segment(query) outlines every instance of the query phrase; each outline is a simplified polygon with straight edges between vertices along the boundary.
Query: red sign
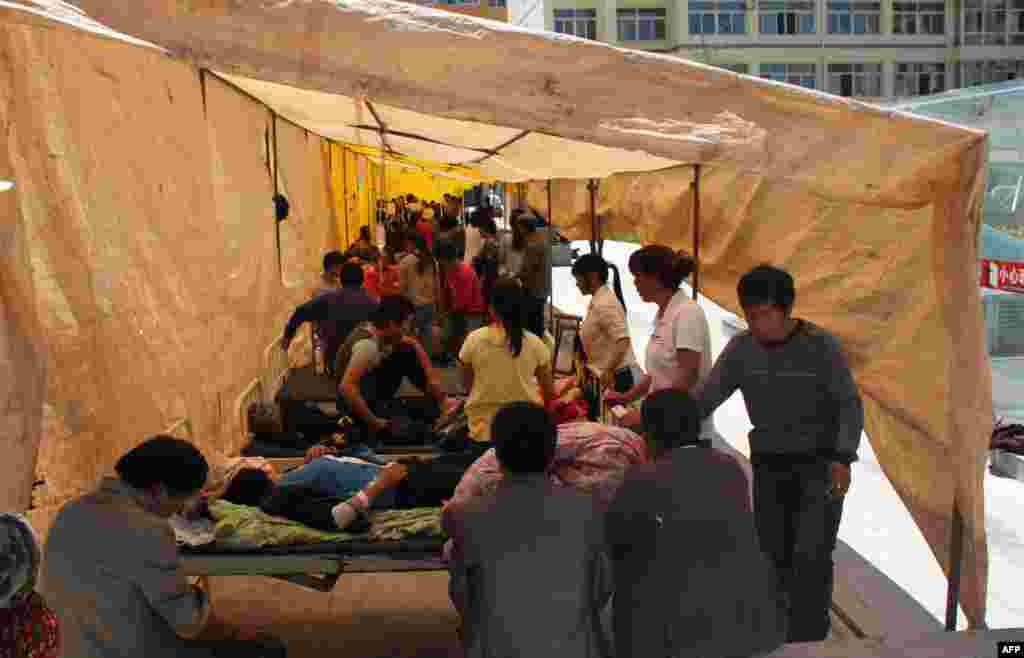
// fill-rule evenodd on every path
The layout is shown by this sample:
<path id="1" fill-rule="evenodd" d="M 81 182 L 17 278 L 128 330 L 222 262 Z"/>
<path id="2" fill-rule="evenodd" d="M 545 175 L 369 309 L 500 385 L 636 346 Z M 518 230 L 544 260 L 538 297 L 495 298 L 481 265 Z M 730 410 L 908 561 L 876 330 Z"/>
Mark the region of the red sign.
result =
<path id="1" fill-rule="evenodd" d="M 981 260 L 980 283 L 981 287 L 1014 292 L 1024 293 L 1024 262 L 1011 261 Z"/>

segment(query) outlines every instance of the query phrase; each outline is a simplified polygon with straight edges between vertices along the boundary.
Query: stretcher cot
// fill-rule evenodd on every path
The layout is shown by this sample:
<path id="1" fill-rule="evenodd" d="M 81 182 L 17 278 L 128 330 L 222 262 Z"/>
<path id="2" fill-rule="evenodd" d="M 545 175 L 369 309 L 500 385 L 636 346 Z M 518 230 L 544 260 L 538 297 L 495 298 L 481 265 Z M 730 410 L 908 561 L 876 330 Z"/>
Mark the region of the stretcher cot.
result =
<path id="1" fill-rule="evenodd" d="M 179 558 L 187 576 L 265 576 L 288 582 L 321 592 L 330 592 L 343 573 L 368 573 L 440 571 L 447 569 L 441 559 L 443 540 L 409 540 L 398 542 L 375 542 L 357 541 L 282 547 L 242 548 L 213 545 L 179 549 Z"/>

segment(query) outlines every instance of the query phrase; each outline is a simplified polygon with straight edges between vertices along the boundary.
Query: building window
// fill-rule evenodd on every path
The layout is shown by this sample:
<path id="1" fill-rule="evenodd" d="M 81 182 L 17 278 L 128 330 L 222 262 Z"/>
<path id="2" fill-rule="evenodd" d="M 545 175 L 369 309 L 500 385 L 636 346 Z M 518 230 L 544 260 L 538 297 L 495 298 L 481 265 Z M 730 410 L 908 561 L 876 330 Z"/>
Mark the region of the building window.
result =
<path id="1" fill-rule="evenodd" d="M 1024 45 L 1024 0 L 1010 0 L 1008 15 L 1008 24 L 1009 40 L 1011 44 L 1018 45 Z"/>
<path id="2" fill-rule="evenodd" d="M 746 34 L 746 2 L 730 2 L 719 0 L 689 0 L 689 29 L 691 34 Z"/>
<path id="3" fill-rule="evenodd" d="M 811 63 L 807 64 L 760 64 L 760 77 L 781 82 L 802 86 L 811 89 L 816 89 L 816 64 Z"/>
<path id="4" fill-rule="evenodd" d="M 828 34 L 880 34 L 880 2 L 870 2 L 828 1 Z"/>
<path id="5" fill-rule="evenodd" d="M 894 20 L 893 29 L 894 34 L 917 35 L 941 35 L 945 33 L 945 6 L 943 2 L 895 1 L 893 7 L 894 11 L 893 20 Z"/>
<path id="6" fill-rule="evenodd" d="M 833 94 L 846 97 L 863 97 L 880 98 L 882 94 L 882 65 L 877 63 L 851 63 L 847 64 L 828 64 L 828 91 Z"/>
<path id="7" fill-rule="evenodd" d="M 1006 43 L 1007 31 L 1007 0 L 964 0 L 964 45 L 1002 45 Z"/>
<path id="8" fill-rule="evenodd" d="M 815 6 L 814 2 L 787 0 L 760 0 L 759 6 L 760 14 L 759 30 L 763 34 L 812 34 L 816 32 L 815 21 Z"/>
<path id="9" fill-rule="evenodd" d="M 995 83 L 1019 79 L 1024 79 L 1024 60 L 995 60 L 993 61 L 962 61 L 963 87 Z"/>
<path id="10" fill-rule="evenodd" d="M 589 39 L 596 40 L 596 33 L 597 15 L 595 9 L 554 9 L 554 31 L 560 33 Z"/>
<path id="11" fill-rule="evenodd" d="M 507 0 L 488 0 L 489 7 L 494 8 L 507 8 Z"/>
<path id="12" fill-rule="evenodd" d="M 618 40 L 623 41 L 645 41 L 664 40 L 666 36 L 666 10 L 662 8 L 650 8 L 646 9 L 617 9 L 618 27 Z"/>
<path id="13" fill-rule="evenodd" d="M 914 64 L 896 64 L 895 85 L 894 93 L 898 97 L 906 97 L 921 96 L 945 91 L 945 63 L 928 63 L 924 64 L 916 63 Z"/>

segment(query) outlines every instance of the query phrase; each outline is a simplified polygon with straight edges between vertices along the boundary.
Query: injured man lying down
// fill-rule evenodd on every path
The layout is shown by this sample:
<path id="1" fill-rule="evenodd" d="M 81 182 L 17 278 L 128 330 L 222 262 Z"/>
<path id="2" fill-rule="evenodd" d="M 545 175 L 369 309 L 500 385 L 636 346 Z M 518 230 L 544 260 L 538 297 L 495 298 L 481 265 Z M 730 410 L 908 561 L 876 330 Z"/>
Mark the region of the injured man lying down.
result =
<path id="1" fill-rule="evenodd" d="M 472 462 L 475 455 L 454 454 L 423 461 L 412 458 L 381 466 L 355 458 L 324 454 L 324 448 L 314 448 L 309 454 L 311 458 L 306 464 L 282 476 L 269 463 L 260 468 L 242 468 L 230 481 L 221 498 L 231 503 L 258 508 L 267 514 L 292 520 L 316 529 L 331 532 L 342 531 L 359 534 L 369 529 L 368 511 L 375 510 L 438 507 L 451 497 L 463 474 Z"/>

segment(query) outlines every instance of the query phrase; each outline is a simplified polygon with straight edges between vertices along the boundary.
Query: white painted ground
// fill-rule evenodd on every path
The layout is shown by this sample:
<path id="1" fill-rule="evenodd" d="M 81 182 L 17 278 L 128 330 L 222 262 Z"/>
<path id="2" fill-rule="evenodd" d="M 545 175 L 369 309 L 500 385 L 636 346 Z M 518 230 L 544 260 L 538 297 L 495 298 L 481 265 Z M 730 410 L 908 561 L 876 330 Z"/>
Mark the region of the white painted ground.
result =
<path id="1" fill-rule="evenodd" d="M 865 435 L 862 441 L 843 515 L 840 537 L 913 596 L 942 623 L 945 617 L 946 581 L 930 550 L 903 504 L 884 475 Z M 986 474 L 986 522 L 989 544 L 990 575 L 989 580 L 988 623 L 991 628 L 1020 627 L 1024 621 L 1024 530 L 1021 526 L 1020 503 L 1024 494 L 1024 483 Z M 628 257 L 638 246 L 626 243 L 605 242 L 603 255 L 621 269 L 633 347 L 642 363 L 657 307 L 640 301 L 627 266 Z M 749 456 L 747 434 L 751 427 L 741 396 L 738 392 L 715 413 L 717 431 L 736 449 Z M 564 311 L 584 315 L 589 299 L 579 294 L 569 268 L 556 268 L 554 272 L 554 304 Z M 710 326 L 713 353 L 717 357 L 729 338 L 723 332 L 722 319 L 732 315 L 709 300 L 701 298 Z M 588 242 L 573 243 L 583 254 L 589 250 Z M 966 619 L 960 613 L 960 628 L 966 628 Z"/>

